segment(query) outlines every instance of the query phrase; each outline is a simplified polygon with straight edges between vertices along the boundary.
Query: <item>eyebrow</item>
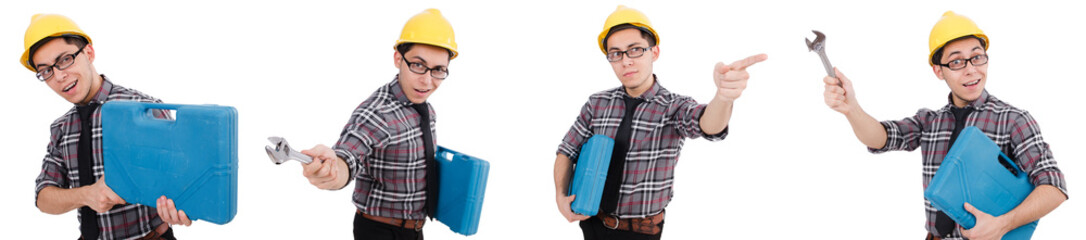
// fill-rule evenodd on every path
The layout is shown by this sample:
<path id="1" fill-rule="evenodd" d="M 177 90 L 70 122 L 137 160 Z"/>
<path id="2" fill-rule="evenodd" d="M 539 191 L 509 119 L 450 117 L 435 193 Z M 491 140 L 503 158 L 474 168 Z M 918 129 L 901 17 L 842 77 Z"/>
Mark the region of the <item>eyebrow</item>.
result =
<path id="1" fill-rule="evenodd" d="M 627 48 L 628 49 L 632 48 L 641 44 L 640 42 L 635 42 L 628 45 Z M 617 47 L 612 47 L 607 50 L 621 50 Z"/>
<path id="2" fill-rule="evenodd" d="M 411 58 L 421 61 L 424 66 L 429 65 L 426 63 L 428 63 L 427 61 L 419 56 L 414 56 Z M 447 68 L 447 66 L 445 65 L 438 65 L 433 67 L 434 68 L 439 68 L 437 67 Z"/>
<path id="3" fill-rule="evenodd" d="M 962 54 L 962 52 L 960 51 L 954 51 L 947 55 L 948 57 L 948 58 L 956 54 Z M 970 50 L 970 51 L 983 50 L 983 48 L 979 46 L 977 46 Z"/>
<path id="4" fill-rule="evenodd" d="M 60 58 L 66 55 L 67 55 L 71 54 L 67 52 L 63 52 L 55 58 L 53 64 L 56 64 L 58 61 L 59 63 Z M 37 68 L 37 67 L 50 66 L 50 64 L 49 64 L 40 63 L 34 66 Z"/>

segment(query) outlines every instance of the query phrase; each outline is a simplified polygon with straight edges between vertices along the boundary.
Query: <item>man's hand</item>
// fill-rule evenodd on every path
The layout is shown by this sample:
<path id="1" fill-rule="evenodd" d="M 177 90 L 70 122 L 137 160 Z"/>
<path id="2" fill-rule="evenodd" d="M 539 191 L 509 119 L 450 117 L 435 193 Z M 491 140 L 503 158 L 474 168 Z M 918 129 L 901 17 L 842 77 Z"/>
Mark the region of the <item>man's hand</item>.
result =
<path id="1" fill-rule="evenodd" d="M 344 160 L 335 155 L 334 151 L 326 146 L 322 145 L 318 145 L 308 150 L 303 150 L 301 153 L 311 156 L 314 161 L 308 164 L 303 164 L 303 175 L 309 180 L 311 184 L 321 189 L 330 190 L 336 190 L 344 187 L 349 179 L 349 171 Z"/>
<path id="2" fill-rule="evenodd" d="M 169 199 L 162 195 L 157 201 L 156 209 L 159 215 L 160 219 L 165 223 L 171 225 L 180 225 L 189 226 L 193 223 L 182 210 L 177 210 L 173 200 Z"/>
<path id="3" fill-rule="evenodd" d="M 1001 239 L 1003 235 L 1007 233 L 1010 229 L 1006 229 L 1007 223 L 1004 218 L 992 216 L 974 207 L 969 203 L 965 203 L 964 206 L 966 210 L 975 216 L 976 220 L 974 227 L 968 230 L 961 229 L 962 236 L 972 240 L 997 240 Z"/>
<path id="4" fill-rule="evenodd" d="M 557 194 L 556 197 L 556 201 L 559 211 L 566 220 L 570 222 L 587 220 L 591 216 L 587 216 L 574 213 L 571 210 L 571 202 L 575 199 L 576 195 L 565 196 L 562 194 Z"/>
<path id="5" fill-rule="evenodd" d="M 756 63 L 764 61 L 769 57 L 765 54 L 758 54 L 735 62 L 729 65 L 726 65 L 719 61 L 714 68 L 713 77 L 717 90 L 715 98 L 728 102 L 732 102 L 740 96 L 746 87 L 749 76 L 746 68 Z"/>
<path id="6" fill-rule="evenodd" d="M 114 205 L 127 203 L 120 197 L 109 187 L 105 184 L 104 177 L 101 177 L 92 185 L 84 187 L 82 192 L 83 198 L 83 205 L 87 206 L 98 213 L 102 213 L 112 209 Z"/>
<path id="7" fill-rule="evenodd" d="M 826 105 L 832 109 L 843 114 L 848 115 L 854 112 L 862 111 L 856 99 L 851 81 L 842 73 L 835 68 L 833 68 L 838 78 L 834 78 L 829 76 L 824 77 L 825 89 L 824 96 Z"/>

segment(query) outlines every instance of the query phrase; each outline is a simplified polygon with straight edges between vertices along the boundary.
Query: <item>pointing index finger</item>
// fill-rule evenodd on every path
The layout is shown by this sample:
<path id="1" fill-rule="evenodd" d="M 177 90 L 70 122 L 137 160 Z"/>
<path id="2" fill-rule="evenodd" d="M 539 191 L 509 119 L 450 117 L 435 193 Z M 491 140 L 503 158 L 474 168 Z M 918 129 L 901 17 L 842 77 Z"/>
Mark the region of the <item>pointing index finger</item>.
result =
<path id="1" fill-rule="evenodd" d="M 736 61 L 730 65 L 732 69 L 738 70 L 742 70 L 756 63 L 764 61 L 769 57 L 765 54 L 758 54 Z"/>

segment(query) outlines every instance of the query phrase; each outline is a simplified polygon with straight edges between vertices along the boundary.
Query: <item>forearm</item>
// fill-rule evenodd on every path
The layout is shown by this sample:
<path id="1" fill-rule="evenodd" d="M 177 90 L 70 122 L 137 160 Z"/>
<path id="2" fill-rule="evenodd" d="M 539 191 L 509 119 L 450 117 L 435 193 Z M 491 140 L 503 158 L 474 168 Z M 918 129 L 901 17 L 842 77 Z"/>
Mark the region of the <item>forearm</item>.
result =
<path id="1" fill-rule="evenodd" d="M 1035 188 L 1025 200 L 1014 209 L 1000 217 L 1004 218 L 1008 221 L 1005 230 L 1009 231 L 1028 223 L 1035 221 L 1048 214 L 1065 201 L 1067 198 L 1059 189 L 1051 185 L 1040 185 Z"/>
<path id="2" fill-rule="evenodd" d="M 848 114 L 846 116 L 857 138 L 865 145 L 870 148 L 877 149 L 883 148 L 886 144 L 887 134 L 886 130 L 882 124 L 861 109 L 859 111 L 855 111 Z"/>
<path id="3" fill-rule="evenodd" d="M 714 98 L 706 107 L 699 121 L 699 124 L 703 132 L 709 135 L 717 134 L 723 131 L 728 125 L 732 112 L 734 102 L 722 100 L 718 98 Z"/>
<path id="4" fill-rule="evenodd" d="M 39 210 L 45 213 L 57 215 L 66 213 L 70 211 L 86 205 L 81 201 L 85 198 L 82 193 L 82 188 L 64 189 L 53 186 L 47 186 L 40 191 L 37 197 L 36 203 Z"/>
<path id="5" fill-rule="evenodd" d="M 556 196 L 565 196 L 568 191 L 568 185 L 570 180 L 570 176 L 572 172 L 571 163 L 570 159 L 563 154 L 557 154 L 557 155 L 554 167 L 554 177 Z"/>

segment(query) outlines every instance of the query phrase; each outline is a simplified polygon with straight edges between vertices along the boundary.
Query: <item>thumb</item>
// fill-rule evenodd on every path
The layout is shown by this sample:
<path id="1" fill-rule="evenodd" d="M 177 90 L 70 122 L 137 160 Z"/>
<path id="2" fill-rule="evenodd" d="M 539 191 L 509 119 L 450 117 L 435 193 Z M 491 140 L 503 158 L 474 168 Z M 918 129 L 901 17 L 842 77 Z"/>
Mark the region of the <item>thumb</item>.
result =
<path id="1" fill-rule="evenodd" d="M 984 215 L 988 215 L 978 209 L 977 209 L 972 205 L 969 203 L 967 202 L 963 204 L 965 209 L 976 217 Z"/>
<path id="2" fill-rule="evenodd" d="M 726 65 L 722 62 L 717 62 L 714 68 L 714 72 L 717 73 L 722 74 L 726 73 L 732 69 L 727 65 Z"/>
<path id="3" fill-rule="evenodd" d="M 837 78 L 841 81 L 843 85 L 847 86 L 851 86 L 851 82 L 838 68 L 834 67 L 834 71 Z"/>

